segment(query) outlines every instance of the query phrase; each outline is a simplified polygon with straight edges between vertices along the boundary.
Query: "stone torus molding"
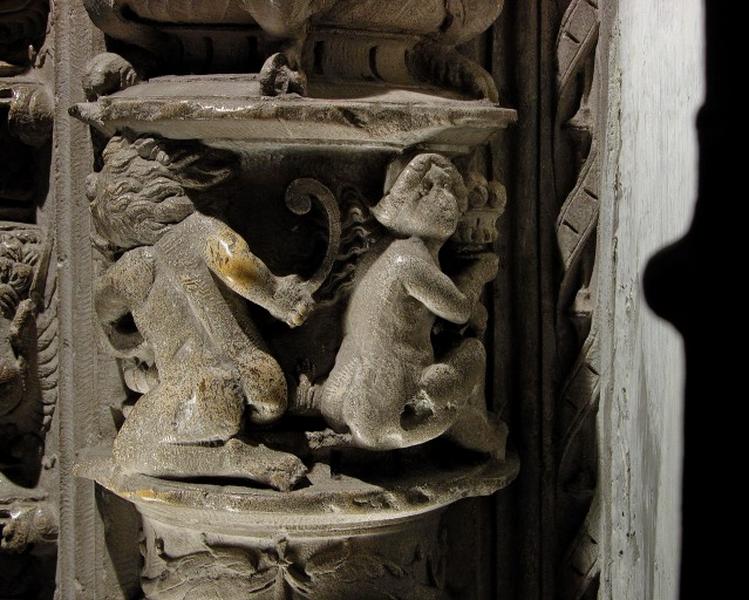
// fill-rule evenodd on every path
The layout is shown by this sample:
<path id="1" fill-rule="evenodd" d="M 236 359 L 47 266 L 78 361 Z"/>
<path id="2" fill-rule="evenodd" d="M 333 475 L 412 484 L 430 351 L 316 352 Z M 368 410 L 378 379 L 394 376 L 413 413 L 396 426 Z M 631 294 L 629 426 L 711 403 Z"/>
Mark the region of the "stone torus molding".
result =
<path id="1" fill-rule="evenodd" d="M 520 469 L 516 455 L 507 450 L 507 426 L 487 408 L 487 285 L 497 277 L 497 222 L 506 206 L 503 183 L 489 180 L 480 167 L 483 145 L 516 120 L 516 112 L 500 105 L 493 78 L 455 47 L 486 30 L 501 12 L 502 2 L 451 0 L 389 2 L 365 0 L 220 0 L 216 2 L 85 0 L 92 20 L 108 37 L 108 51 L 92 59 L 82 82 L 87 100 L 70 107 L 71 114 L 91 126 L 96 165 L 86 184 L 96 248 L 104 264 L 91 290 L 100 344 L 118 361 L 128 397 L 115 409 L 119 428 L 114 439 L 81 452 L 77 472 L 136 506 L 143 523 L 142 590 L 148 599 L 257 598 L 448 598 L 445 565 L 450 544 L 441 518 L 450 505 L 463 498 L 489 495 L 509 485 Z"/>

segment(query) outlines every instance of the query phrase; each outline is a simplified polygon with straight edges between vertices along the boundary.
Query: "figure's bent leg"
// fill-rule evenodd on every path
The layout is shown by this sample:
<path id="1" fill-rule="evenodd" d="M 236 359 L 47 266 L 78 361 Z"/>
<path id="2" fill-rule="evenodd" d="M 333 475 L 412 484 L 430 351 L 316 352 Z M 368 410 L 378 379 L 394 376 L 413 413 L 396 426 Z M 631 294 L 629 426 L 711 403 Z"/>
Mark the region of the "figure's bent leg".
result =
<path id="1" fill-rule="evenodd" d="M 486 359 L 485 349 L 479 339 L 469 338 L 445 357 L 445 362 L 432 366 L 437 367 L 446 364 L 452 368 L 452 379 L 444 375 L 445 371 L 432 370 L 425 379 L 425 386 L 436 394 L 442 393 L 448 397 L 462 398 L 464 403 L 459 411 L 453 424 L 447 432 L 447 436 L 463 447 L 472 450 L 489 453 L 503 461 L 507 435 L 507 427 L 503 422 L 489 414 L 486 405 L 484 382 Z"/>
<path id="2" fill-rule="evenodd" d="M 451 439 L 463 447 L 475 451 L 488 453 L 499 460 L 504 460 L 508 429 L 505 423 L 496 417 L 489 414 L 486 408 L 468 405 L 447 433 L 447 437 Z"/>
<path id="3" fill-rule="evenodd" d="M 174 442 L 181 437 L 176 433 L 169 405 L 162 394 L 162 385 L 140 398 L 113 442 L 113 454 L 115 461 L 126 471 L 161 477 L 179 478 L 213 476 L 243 478 L 267 484 L 278 489 L 289 489 L 307 473 L 304 464 L 294 455 L 273 450 L 261 444 L 246 443 L 234 438 L 215 445 L 201 444 L 197 442 Z M 235 428 L 231 435 L 237 434 Z"/>
<path id="4" fill-rule="evenodd" d="M 247 479 L 268 485 L 280 490 L 288 491 L 308 472 L 301 460 L 292 454 L 271 449 L 261 444 L 246 443 L 237 439 L 231 439 L 220 446 L 182 445 L 159 442 L 154 445 L 145 444 L 142 448 L 132 449 L 123 456 L 122 448 L 116 448 L 115 458 L 124 470 L 159 477 L 183 478 L 202 477 L 227 477 Z"/>
<path id="5" fill-rule="evenodd" d="M 161 397 L 169 390 L 176 395 L 172 398 L 163 398 L 162 412 L 168 413 L 169 407 L 174 406 L 172 426 L 163 430 L 163 440 L 172 443 L 200 443 L 225 441 L 234 436 L 239 432 L 244 411 L 244 402 L 237 380 L 236 374 L 229 369 L 205 367 L 190 387 L 188 379 L 185 385 L 172 387 L 161 386 Z M 143 397 L 136 407 L 142 403 Z"/>
<path id="6" fill-rule="evenodd" d="M 437 404 L 455 403 L 461 405 L 466 402 L 468 398 L 479 392 L 483 385 L 486 362 L 486 354 L 482 343 L 477 338 L 468 338 L 445 355 L 441 361 L 429 366 L 422 371 L 419 386 Z"/>
<path id="7" fill-rule="evenodd" d="M 257 349 L 237 361 L 242 389 L 244 394 L 249 412 L 249 419 L 252 423 L 265 424 L 270 423 L 280 418 L 285 413 L 288 403 L 286 379 L 280 365 L 272 356 L 261 350 Z"/>
<path id="8" fill-rule="evenodd" d="M 337 394 L 329 394 L 343 400 L 342 422 L 349 429 L 354 445 L 373 450 L 386 450 L 409 447 L 425 443 L 443 434 L 453 426 L 467 402 L 468 394 L 480 386 L 485 362 L 485 354 L 480 341 L 468 339 L 447 355 L 444 360 L 422 369 L 417 365 L 407 366 L 399 364 L 392 372 L 387 369 L 353 385 L 353 379 L 348 377 L 348 385 L 336 387 Z M 322 403 L 323 413 L 329 422 L 334 422 L 332 407 Z M 330 386 L 330 380 L 325 384 L 326 392 Z M 379 379 L 381 384 L 373 385 Z"/>

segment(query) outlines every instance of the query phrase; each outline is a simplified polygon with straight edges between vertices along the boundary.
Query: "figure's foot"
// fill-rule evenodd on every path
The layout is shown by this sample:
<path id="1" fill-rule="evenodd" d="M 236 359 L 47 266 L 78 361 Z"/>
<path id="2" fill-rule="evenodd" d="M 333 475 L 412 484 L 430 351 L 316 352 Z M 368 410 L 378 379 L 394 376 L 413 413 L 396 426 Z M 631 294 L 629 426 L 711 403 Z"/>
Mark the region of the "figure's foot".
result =
<path id="1" fill-rule="evenodd" d="M 87 65 L 82 84 L 87 100 L 94 101 L 100 97 L 120 91 L 132 86 L 139 82 L 141 78 L 131 63 L 118 54 L 106 52 L 96 55 Z"/>
<path id="2" fill-rule="evenodd" d="M 299 68 L 294 68 L 286 54 L 280 52 L 270 56 L 265 62 L 260 72 L 259 77 L 262 95 L 267 96 L 276 96 L 294 93 L 304 96 L 307 92 L 307 79 L 306 74 Z"/>
<path id="3" fill-rule="evenodd" d="M 271 356 L 261 351 L 255 351 L 241 358 L 238 365 L 241 375 L 241 385 L 247 408 L 247 416 L 250 423 L 262 425 L 271 423 L 279 419 L 286 411 L 288 403 L 288 391 L 285 377 L 276 360 Z"/>
<path id="4" fill-rule="evenodd" d="M 276 489 L 283 491 L 288 491 L 307 474 L 307 468 L 299 458 L 292 454 L 271 449 L 262 444 L 253 445 L 236 439 L 231 439 L 221 448 L 225 453 L 225 476 L 232 477 L 248 478 L 258 482 L 265 483 Z"/>
<path id="5" fill-rule="evenodd" d="M 493 103 L 499 103 L 499 96 L 494 78 L 485 69 L 453 48 L 432 42 L 424 42 L 416 47 L 408 56 L 409 69 L 415 78 L 428 83 L 445 86 L 474 98 L 488 100 Z"/>
<path id="6" fill-rule="evenodd" d="M 447 433 L 447 437 L 466 449 L 489 454 L 498 461 L 505 461 L 508 428 L 503 421 L 491 415 L 484 409 L 476 409 L 468 406 L 465 411 Z"/>

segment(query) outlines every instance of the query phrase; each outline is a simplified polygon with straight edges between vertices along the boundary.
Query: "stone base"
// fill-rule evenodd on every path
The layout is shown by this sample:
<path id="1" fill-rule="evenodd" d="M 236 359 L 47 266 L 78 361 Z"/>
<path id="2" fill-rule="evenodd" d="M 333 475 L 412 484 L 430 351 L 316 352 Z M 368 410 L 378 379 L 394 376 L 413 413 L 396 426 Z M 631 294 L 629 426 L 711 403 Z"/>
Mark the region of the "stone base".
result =
<path id="1" fill-rule="evenodd" d="M 332 475 L 327 465 L 317 463 L 310 473 L 308 486 L 288 493 L 246 487 L 160 480 L 145 476 L 124 474 L 107 456 L 88 456 L 78 468 L 79 474 L 95 480 L 114 493 L 134 503 L 143 517 L 145 562 L 141 580 L 147 598 L 162 600 L 223 600 L 257 598 L 373 599 L 386 598 L 418 599 L 446 597 L 443 591 L 447 547 L 441 516 L 445 507 L 461 498 L 488 495 L 512 482 L 519 468 L 515 456 L 502 463 L 491 461 L 439 470 L 426 466 L 416 476 L 380 477 L 376 484 L 345 475 Z"/>

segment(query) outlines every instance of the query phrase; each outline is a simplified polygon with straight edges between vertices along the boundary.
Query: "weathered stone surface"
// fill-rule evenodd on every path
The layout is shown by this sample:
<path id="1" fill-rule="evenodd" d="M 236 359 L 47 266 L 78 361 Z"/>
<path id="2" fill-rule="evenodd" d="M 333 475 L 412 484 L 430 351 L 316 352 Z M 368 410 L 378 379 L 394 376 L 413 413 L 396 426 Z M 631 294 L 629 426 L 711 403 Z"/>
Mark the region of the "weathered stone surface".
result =
<path id="1" fill-rule="evenodd" d="M 380 598 L 445 598 L 445 563 L 448 544 L 440 520 L 442 508 L 463 497 L 488 494 L 509 484 L 518 472 L 518 462 L 514 456 L 501 463 L 490 459 L 469 464 L 422 468 L 404 476 L 372 477 L 372 482 L 332 471 L 325 464 L 317 464 L 309 473 L 309 486 L 289 493 L 227 485 L 193 484 L 125 474 L 105 453 L 90 453 L 80 462 L 79 474 L 93 478 L 136 505 L 143 516 L 145 533 L 143 588 L 148 598 Z"/>
<path id="2" fill-rule="evenodd" d="M 97 26 L 115 39 L 140 48 L 146 54 L 139 56 L 144 68 L 154 74 L 189 72 L 246 72 L 248 64 L 263 64 L 261 69 L 264 95 L 306 93 L 306 80 L 386 81 L 407 84 L 426 83 L 460 91 L 474 97 L 497 101 L 497 91 L 492 77 L 480 66 L 454 50 L 454 45 L 466 42 L 488 28 L 502 10 L 504 2 L 421 0 L 410 0 L 394 11 L 387 0 L 293 0 L 281 3 L 270 0 L 225 0 L 195 7 L 193 2 L 182 1 L 163 3 L 141 0 L 126 3 L 122 0 L 86 0 L 86 7 Z"/>
<path id="3" fill-rule="evenodd" d="M 415 146 L 438 149 L 451 148 L 462 152 L 484 141 L 516 120 L 516 112 L 481 101 L 464 101 L 416 90 L 406 90 L 382 86 L 348 86 L 342 89 L 323 84 L 311 84 L 308 99 L 293 95 L 276 98 L 261 97 L 258 80 L 253 76 L 186 76 L 157 78 L 103 98 L 97 102 L 76 105 L 71 112 L 109 136 L 124 128 L 140 134 L 155 134 L 173 139 L 200 139 L 210 144 L 231 144 L 245 147 L 303 147 L 318 148 L 351 146 L 398 151 Z"/>
<path id="4" fill-rule="evenodd" d="M 500 107 L 493 78 L 454 47 L 486 29 L 501 11 L 502 3 L 454 2 L 411 3 L 395 12 L 381 2 L 226 2 L 189 9 L 192 3 L 86 1 L 95 23 L 111 37 L 108 51 L 90 61 L 83 83 L 87 101 L 71 107 L 71 114 L 93 127 L 96 172 L 86 180 L 96 247 L 104 263 L 92 295 L 102 346 L 118 360 L 129 398 L 110 405 L 119 422 L 112 448 L 79 460 L 78 473 L 134 504 L 143 517 L 145 539 L 142 584 L 147 598 L 381 598 L 444 598 L 443 558 L 438 523 L 441 509 L 463 498 L 487 495 L 510 484 L 519 470 L 516 456 L 506 454 L 507 426 L 487 409 L 484 287 L 497 276 L 498 261 L 492 250 L 506 199 L 502 184 L 483 177 L 479 146 L 516 120 L 515 111 Z M 250 43 L 247 52 L 234 42 L 240 34 Z"/>
<path id="5" fill-rule="evenodd" d="M 53 104 L 42 70 L 45 55 L 43 48 L 50 4 L 45 0 L 10 0 L 0 4 L 0 595 L 4 598 L 51 597 L 54 585 L 58 514 L 54 450 L 49 443 L 56 436 L 50 431 L 57 404 L 57 367 L 56 276 L 52 256 L 54 243 L 48 229 L 38 221 L 39 209 L 46 199 Z"/>

